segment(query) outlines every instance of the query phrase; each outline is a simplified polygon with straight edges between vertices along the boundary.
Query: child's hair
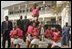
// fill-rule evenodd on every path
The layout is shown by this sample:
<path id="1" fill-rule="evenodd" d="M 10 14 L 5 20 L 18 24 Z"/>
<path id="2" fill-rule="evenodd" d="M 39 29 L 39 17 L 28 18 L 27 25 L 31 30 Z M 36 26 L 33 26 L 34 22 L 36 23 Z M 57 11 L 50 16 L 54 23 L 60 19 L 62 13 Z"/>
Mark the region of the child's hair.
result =
<path id="1" fill-rule="evenodd" d="M 57 32 L 57 29 L 56 28 L 51 31 L 56 32 Z"/>
<path id="2" fill-rule="evenodd" d="M 38 6 L 36 3 L 32 6 L 34 7 Z"/>
<path id="3" fill-rule="evenodd" d="M 48 26 L 48 29 L 51 29 L 51 26 Z"/>
<path id="4" fill-rule="evenodd" d="M 31 25 L 32 27 L 33 23 L 35 23 L 35 21 L 31 21 L 29 25 Z"/>
<path id="5" fill-rule="evenodd" d="M 20 29 L 22 28 L 17 25 L 16 25 L 12 28 L 17 29 L 15 28 L 20 28 Z"/>
<path id="6" fill-rule="evenodd" d="M 35 27 L 38 27 L 40 25 L 36 24 L 35 19 L 32 23 L 32 24 L 35 23 Z"/>
<path id="7" fill-rule="evenodd" d="M 32 25 L 33 23 L 33 21 L 31 21 L 29 25 Z"/>

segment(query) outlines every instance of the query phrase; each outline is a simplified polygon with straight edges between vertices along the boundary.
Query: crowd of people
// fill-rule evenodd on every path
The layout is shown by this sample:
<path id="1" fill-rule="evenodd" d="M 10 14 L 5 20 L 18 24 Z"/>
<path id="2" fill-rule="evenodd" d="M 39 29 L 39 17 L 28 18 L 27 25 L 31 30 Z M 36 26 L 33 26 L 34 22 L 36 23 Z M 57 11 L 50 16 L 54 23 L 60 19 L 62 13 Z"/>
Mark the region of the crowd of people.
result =
<path id="1" fill-rule="evenodd" d="M 31 21 L 29 19 L 28 20 L 26 15 L 24 21 L 22 18 L 24 17 L 20 16 L 20 18 L 21 19 L 17 20 L 17 26 L 16 24 L 13 28 L 12 22 L 8 20 L 8 16 L 5 17 L 6 21 L 3 21 L 2 24 L 2 34 L 3 38 L 2 45 L 4 49 L 5 47 L 5 43 L 7 39 L 8 41 L 8 48 L 11 48 L 9 47 L 14 48 L 20 48 L 25 41 L 26 43 L 26 47 L 29 48 L 31 48 L 34 44 L 37 48 L 39 44 L 39 41 L 44 41 L 44 37 L 45 38 L 49 40 L 51 40 L 51 42 L 47 44 L 49 44 L 48 48 L 49 46 L 51 48 L 58 47 L 56 48 L 61 48 L 61 46 L 64 45 L 69 45 L 69 32 L 70 28 L 68 27 L 68 23 L 65 24 L 67 25 L 63 27 L 62 32 L 56 28 L 52 28 L 51 26 L 48 26 L 46 30 L 43 22 L 39 22 L 38 20 L 40 7 L 36 7 L 38 6 L 35 4 L 32 9 L 32 17 L 35 18 L 35 19 Z M 62 45 L 61 44 L 62 42 Z"/>

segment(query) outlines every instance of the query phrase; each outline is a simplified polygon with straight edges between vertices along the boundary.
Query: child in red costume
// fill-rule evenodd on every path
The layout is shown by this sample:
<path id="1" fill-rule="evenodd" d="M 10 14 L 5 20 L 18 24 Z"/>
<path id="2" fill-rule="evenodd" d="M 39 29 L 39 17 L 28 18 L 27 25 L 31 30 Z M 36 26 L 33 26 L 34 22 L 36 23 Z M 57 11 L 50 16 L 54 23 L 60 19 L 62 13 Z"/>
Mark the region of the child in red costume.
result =
<path id="1" fill-rule="evenodd" d="M 39 31 L 38 26 L 35 26 L 33 30 L 33 35 L 32 36 L 33 38 L 31 42 L 30 47 L 32 47 L 32 45 L 37 45 L 38 47 L 39 37 Z"/>
<path id="2" fill-rule="evenodd" d="M 27 46 L 25 47 L 29 48 L 32 38 L 33 32 L 34 26 L 35 28 L 35 23 L 33 21 L 28 28 L 27 34 L 26 41 Z"/>
<path id="3" fill-rule="evenodd" d="M 11 40 L 11 44 L 13 48 L 20 48 L 21 44 L 22 46 L 23 41 L 22 37 L 23 39 L 23 31 L 19 28 L 17 27 L 19 26 L 16 26 L 12 29 L 14 30 L 11 30 L 10 34 Z"/>
<path id="4" fill-rule="evenodd" d="M 52 37 L 52 32 L 51 27 L 47 27 L 49 28 L 45 31 L 45 37 L 51 39 Z"/>
<path id="5" fill-rule="evenodd" d="M 38 19 L 39 15 L 39 13 L 40 7 L 37 7 L 37 4 L 34 4 L 32 10 L 31 8 L 32 12 L 32 17 Z"/>
<path id="6" fill-rule="evenodd" d="M 52 35 L 53 35 L 52 39 L 53 39 L 52 43 L 52 47 L 57 46 L 61 47 L 61 41 L 60 43 L 61 39 L 61 36 L 60 31 L 59 31 L 56 29 L 54 30 Z"/>

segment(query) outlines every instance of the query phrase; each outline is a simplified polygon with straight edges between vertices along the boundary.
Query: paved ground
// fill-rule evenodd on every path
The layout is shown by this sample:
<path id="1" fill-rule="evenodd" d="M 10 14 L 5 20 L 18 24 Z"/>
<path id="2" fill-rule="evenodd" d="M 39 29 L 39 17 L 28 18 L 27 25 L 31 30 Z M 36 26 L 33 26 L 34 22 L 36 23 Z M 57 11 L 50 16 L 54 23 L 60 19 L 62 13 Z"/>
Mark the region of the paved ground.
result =
<path id="1" fill-rule="evenodd" d="M 43 48 L 46 48 L 47 44 L 42 44 L 43 45 L 39 47 Z M 69 44 L 69 47 L 65 46 L 62 48 L 71 48 L 71 41 Z M 24 42 L 21 48 L 26 48 L 26 44 Z M 1 38 L 1 49 L 2 47 L 2 36 Z M 7 43 L 9 42 L 6 42 L 6 49 L 7 47 Z"/>
<path id="2" fill-rule="evenodd" d="M 22 44 L 21 48 L 26 48 L 26 46 L 24 42 L 23 45 Z M 7 44 L 8 42 L 6 40 L 6 47 L 5 45 L 6 49 L 8 45 Z M 1 38 L 1 49 L 2 47 L 2 36 Z"/>

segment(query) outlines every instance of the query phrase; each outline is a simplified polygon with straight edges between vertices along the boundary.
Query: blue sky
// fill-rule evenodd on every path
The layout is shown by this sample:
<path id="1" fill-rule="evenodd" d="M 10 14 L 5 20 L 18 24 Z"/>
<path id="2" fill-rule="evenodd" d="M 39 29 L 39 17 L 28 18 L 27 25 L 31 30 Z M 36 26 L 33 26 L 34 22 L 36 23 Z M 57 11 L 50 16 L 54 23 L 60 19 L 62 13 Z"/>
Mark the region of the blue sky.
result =
<path id="1" fill-rule="evenodd" d="M 25 1 L 1 1 L 1 22 L 3 21 L 4 17 L 4 10 L 2 8 L 8 6 L 19 3 L 23 2 Z"/>

